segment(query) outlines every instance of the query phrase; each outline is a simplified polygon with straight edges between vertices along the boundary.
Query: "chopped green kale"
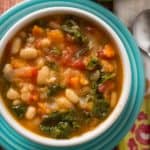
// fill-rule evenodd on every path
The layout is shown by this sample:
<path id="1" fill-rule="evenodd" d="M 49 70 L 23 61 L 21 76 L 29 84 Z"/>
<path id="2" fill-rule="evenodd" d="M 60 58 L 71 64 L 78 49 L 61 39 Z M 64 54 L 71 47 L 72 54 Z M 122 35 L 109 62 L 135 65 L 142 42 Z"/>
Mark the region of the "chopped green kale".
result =
<path id="1" fill-rule="evenodd" d="M 106 100 L 102 99 L 96 99 L 94 104 L 93 111 L 93 115 L 98 118 L 103 119 L 107 117 L 110 111 L 110 107 L 108 102 Z"/>
<path id="2" fill-rule="evenodd" d="M 112 79 L 116 77 L 116 73 L 101 73 L 101 77 L 100 78 L 99 83 L 103 83 L 108 80 Z"/>
<path id="3" fill-rule="evenodd" d="M 24 104 L 20 104 L 16 105 L 12 105 L 11 107 L 16 116 L 21 119 L 22 118 L 23 118 L 27 109 L 27 106 Z"/>
<path id="4" fill-rule="evenodd" d="M 73 39 L 82 44 L 88 43 L 88 40 L 86 36 L 82 33 L 81 32 L 80 28 L 76 21 L 74 19 L 70 19 L 70 18 L 66 20 L 65 21 L 62 25 L 63 26 L 61 26 L 63 31 L 69 34 L 73 37 Z"/>
<path id="5" fill-rule="evenodd" d="M 40 129 L 44 132 L 48 134 L 52 137 L 57 138 L 68 138 L 71 134 L 74 130 L 75 131 L 80 128 L 80 126 L 86 123 L 86 119 L 87 121 L 89 118 L 89 116 L 85 113 L 81 111 L 75 110 L 71 110 L 67 112 L 54 112 L 51 114 L 44 117 L 40 125 Z"/>
<path id="6" fill-rule="evenodd" d="M 48 87 L 48 91 L 47 95 L 49 96 L 53 96 L 57 94 L 66 88 L 62 85 L 58 84 L 54 84 Z"/>
<path id="7" fill-rule="evenodd" d="M 58 71 L 59 69 L 59 67 L 57 63 L 52 61 L 51 62 L 47 62 L 47 66 L 51 69 L 55 71 Z"/>
<path id="8" fill-rule="evenodd" d="M 91 58 L 89 62 L 88 63 L 86 68 L 88 68 L 86 69 L 91 71 L 95 69 L 99 66 L 99 62 L 97 58 Z"/>

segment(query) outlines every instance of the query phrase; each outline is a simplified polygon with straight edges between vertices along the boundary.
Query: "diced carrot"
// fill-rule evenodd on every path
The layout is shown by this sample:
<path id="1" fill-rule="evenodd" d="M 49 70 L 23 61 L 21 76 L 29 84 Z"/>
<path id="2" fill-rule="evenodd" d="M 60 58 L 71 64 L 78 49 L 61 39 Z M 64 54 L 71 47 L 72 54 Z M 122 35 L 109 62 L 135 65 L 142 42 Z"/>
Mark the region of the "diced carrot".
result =
<path id="1" fill-rule="evenodd" d="M 110 44 L 107 44 L 103 47 L 105 48 L 99 51 L 98 52 L 98 56 L 105 59 L 109 59 L 114 58 L 115 54 L 115 52 L 113 48 Z"/>
<path id="2" fill-rule="evenodd" d="M 50 109 L 48 107 L 46 103 L 39 102 L 37 105 L 38 105 L 38 113 L 43 114 L 45 114 L 48 113 L 46 114 L 50 113 Z"/>
<path id="3" fill-rule="evenodd" d="M 33 78 L 37 76 L 37 69 L 33 67 L 31 69 L 26 72 L 26 76 L 31 77 Z"/>
<path id="4" fill-rule="evenodd" d="M 17 58 L 16 59 L 12 58 L 11 60 L 11 64 L 13 67 L 14 68 L 20 68 L 26 66 L 26 62 L 24 60 Z"/>
<path id="5" fill-rule="evenodd" d="M 37 76 L 37 70 L 38 72 L 37 68 L 33 67 L 25 67 L 23 68 L 17 69 L 15 70 L 15 74 L 17 77 L 26 78 L 31 78 L 35 79 Z"/>
<path id="6" fill-rule="evenodd" d="M 72 77 L 71 77 L 69 81 L 69 85 L 73 88 L 79 88 L 80 84 L 80 77 L 76 76 Z"/>
<path id="7" fill-rule="evenodd" d="M 115 56 L 115 52 L 112 46 L 108 44 L 106 46 L 105 44 L 104 51 L 104 55 L 106 55 L 106 57 L 111 58 Z"/>
<path id="8" fill-rule="evenodd" d="M 40 27 L 36 25 L 35 24 L 32 30 L 32 35 L 36 37 L 43 36 L 44 34 L 44 30 Z"/>
<path id="9" fill-rule="evenodd" d="M 52 30 L 48 32 L 47 31 L 47 35 L 50 40 L 55 43 L 59 43 L 64 41 L 64 35 L 62 31 L 57 29 L 53 30 Z"/>

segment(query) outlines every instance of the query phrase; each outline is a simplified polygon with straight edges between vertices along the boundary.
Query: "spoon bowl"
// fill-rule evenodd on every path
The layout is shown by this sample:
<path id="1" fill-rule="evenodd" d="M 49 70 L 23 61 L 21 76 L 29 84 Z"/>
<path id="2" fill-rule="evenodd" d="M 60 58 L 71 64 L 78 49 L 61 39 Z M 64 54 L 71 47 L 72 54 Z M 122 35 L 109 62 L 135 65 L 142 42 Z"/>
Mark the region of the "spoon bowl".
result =
<path id="1" fill-rule="evenodd" d="M 135 39 L 136 40 L 139 47 L 149 56 L 150 56 L 150 9 L 149 9 L 142 11 L 135 19 L 135 20 L 132 27 L 133 33 L 133 35 Z"/>

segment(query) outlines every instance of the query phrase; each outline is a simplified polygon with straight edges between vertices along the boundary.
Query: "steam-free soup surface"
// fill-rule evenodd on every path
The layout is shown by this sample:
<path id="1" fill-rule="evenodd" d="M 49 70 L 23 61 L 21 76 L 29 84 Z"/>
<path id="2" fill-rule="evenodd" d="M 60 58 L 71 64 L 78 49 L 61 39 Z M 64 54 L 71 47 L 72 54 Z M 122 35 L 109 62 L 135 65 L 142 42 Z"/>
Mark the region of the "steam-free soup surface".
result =
<path id="1" fill-rule="evenodd" d="M 1 91 L 4 103 L 5 103 L 8 109 L 20 124 L 32 131 L 43 136 L 48 136 L 51 138 L 63 139 L 78 136 L 93 129 L 107 118 L 115 107 L 118 101 L 120 95 L 122 84 L 122 67 L 120 58 L 112 38 L 100 27 L 92 23 L 81 18 L 65 15 L 60 15 L 56 16 L 51 16 L 34 21 L 19 31 L 8 43 L 5 49 L 5 54 L 3 58 L 0 81 L 1 81 Z"/>

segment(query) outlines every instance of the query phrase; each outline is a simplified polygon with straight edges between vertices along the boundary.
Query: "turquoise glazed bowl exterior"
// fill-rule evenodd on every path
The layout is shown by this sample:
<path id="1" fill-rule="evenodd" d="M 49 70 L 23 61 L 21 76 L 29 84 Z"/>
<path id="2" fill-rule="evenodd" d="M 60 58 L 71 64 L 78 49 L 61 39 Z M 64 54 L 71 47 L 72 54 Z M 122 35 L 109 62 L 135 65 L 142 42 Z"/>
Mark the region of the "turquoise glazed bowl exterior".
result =
<path id="1" fill-rule="evenodd" d="M 110 26 L 120 39 L 125 49 L 128 56 L 131 69 L 131 89 L 129 93 L 128 99 L 125 106 L 123 110 L 119 116 L 108 129 L 98 136 L 95 137 L 89 141 L 75 145 L 69 144 L 69 148 L 67 145 L 63 145 L 63 148 L 56 144 L 51 144 L 54 146 L 47 146 L 31 141 L 23 136 L 17 133 L 14 129 L 9 126 L 4 118 L 0 116 L 0 144 L 7 149 L 12 149 L 16 150 L 20 149 L 27 150 L 40 149 L 45 150 L 50 148 L 55 150 L 60 149 L 70 150 L 83 149 L 81 150 L 88 149 L 86 150 L 93 149 L 97 150 L 102 149 L 110 149 L 114 147 L 119 141 L 128 131 L 131 127 L 138 113 L 142 100 L 144 93 L 144 75 L 143 64 L 140 55 L 139 51 L 135 43 L 127 29 L 123 26 L 121 22 L 108 11 L 102 7 L 88 0 L 80 2 L 79 0 L 74 1 L 72 0 L 68 1 L 58 0 L 49 1 L 45 0 L 30 0 L 32 1 L 27 1 L 20 4 L 6 12 L 5 14 L 0 17 L 0 40 L 4 37 L 6 32 L 17 22 L 23 17 L 27 16 L 27 15 L 39 10 L 42 9 L 58 7 L 63 7 L 76 8 L 81 10 L 86 11 L 97 17 L 101 19 Z"/>

